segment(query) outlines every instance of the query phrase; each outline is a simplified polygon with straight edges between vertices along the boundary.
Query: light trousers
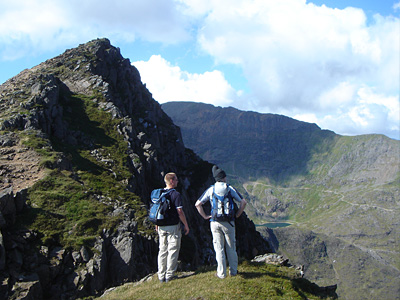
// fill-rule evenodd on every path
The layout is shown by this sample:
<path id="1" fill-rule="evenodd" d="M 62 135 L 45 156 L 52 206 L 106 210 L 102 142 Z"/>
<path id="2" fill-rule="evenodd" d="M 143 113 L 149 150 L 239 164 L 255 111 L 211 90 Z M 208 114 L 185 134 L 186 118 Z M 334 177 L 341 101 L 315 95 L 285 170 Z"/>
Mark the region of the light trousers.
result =
<path id="1" fill-rule="evenodd" d="M 210 223 L 213 240 L 214 249 L 216 253 L 217 269 L 217 276 L 220 278 L 225 278 L 227 274 L 226 261 L 226 256 L 229 264 L 229 274 L 233 276 L 237 275 L 238 259 L 236 249 L 235 228 L 235 224 L 233 220 L 230 225 L 228 222 L 221 222 L 211 221 Z"/>
<path id="2" fill-rule="evenodd" d="M 182 234 L 181 231 L 180 224 L 175 225 L 167 226 L 158 226 L 159 242 L 158 265 L 158 276 L 159 280 L 168 280 L 172 279 L 175 271 L 176 271 L 181 243 L 181 238 Z"/>

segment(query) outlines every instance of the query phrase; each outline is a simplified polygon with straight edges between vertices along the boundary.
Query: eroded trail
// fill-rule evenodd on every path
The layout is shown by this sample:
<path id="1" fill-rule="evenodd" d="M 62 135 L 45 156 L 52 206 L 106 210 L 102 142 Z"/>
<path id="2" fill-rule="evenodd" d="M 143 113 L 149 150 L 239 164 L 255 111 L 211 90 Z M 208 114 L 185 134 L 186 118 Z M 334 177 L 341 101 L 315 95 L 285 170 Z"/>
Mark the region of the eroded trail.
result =
<path id="1" fill-rule="evenodd" d="M 41 168 L 40 164 L 41 158 L 39 154 L 20 145 L 19 141 L 15 137 L 7 140 L 9 145 L 3 146 L 0 150 L 0 190 L 7 188 L 12 187 L 14 193 L 26 188 L 31 187 L 36 182 L 45 176 L 44 168 Z M 5 140 L 3 136 L 2 140 L 4 145 L 6 142 Z"/>

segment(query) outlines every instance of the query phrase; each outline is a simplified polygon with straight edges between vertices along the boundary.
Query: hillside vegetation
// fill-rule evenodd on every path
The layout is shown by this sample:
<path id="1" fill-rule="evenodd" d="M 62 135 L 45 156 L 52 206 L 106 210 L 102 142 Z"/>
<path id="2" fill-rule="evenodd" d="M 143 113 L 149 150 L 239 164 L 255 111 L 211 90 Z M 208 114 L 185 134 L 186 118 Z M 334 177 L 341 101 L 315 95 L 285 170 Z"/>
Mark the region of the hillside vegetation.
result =
<path id="1" fill-rule="evenodd" d="M 294 269 L 259 263 L 253 263 L 246 261 L 240 263 L 238 268 L 239 274 L 234 277 L 228 277 L 222 280 L 215 277 L 215 271 L 210 268 L 202 268 L 192 273 L 177 274 L 179 278 L 168 283 L 160 283 L 156 275 L 151 276 L 138 283 L 129 283 L 108 291 L 98 299 L 108 300 L 149 299 L 153 300 L 160 299 L 186 299 L 219 300 L 224 299 L 228 300 L 239 299 L 246 299 L 250 300 L 259 299 L 290 299 L 295 300 L 310 299 L 337 299 L 336 294 L 332 291 L 321 288 L 305 279 L 298 277 L 298 273 Z"/>

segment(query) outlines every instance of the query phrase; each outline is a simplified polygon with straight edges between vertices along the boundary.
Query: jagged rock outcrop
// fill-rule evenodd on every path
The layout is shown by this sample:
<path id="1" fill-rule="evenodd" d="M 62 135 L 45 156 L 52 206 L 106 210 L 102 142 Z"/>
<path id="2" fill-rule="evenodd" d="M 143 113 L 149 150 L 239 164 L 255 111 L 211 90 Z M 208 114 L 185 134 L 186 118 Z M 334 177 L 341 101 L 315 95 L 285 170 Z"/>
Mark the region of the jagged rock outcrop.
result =
<path id="1" fill-rule="evenodd" d="M 0 297 L 19 299 L 73 299 L 97 294 L 107 288 L 124 282 L 137 280 L 156 270 L 157 238 L 145 217 L 150 191 L 154 188 L 163 186 L 163 175 L 167 172 L 176 172 L 180 180 L 179 191 L 183 194 L 185 212 L 192 232 L 183 238 L 181 254 L 182 268 L 193 268 L 204 263 L 212 263 L 214 259 L 209 225 L 197 213 L 193 204 L 207 186 L 212 183 L 211 164 L 203 161 L 183 144 L 180 130 L 163 111 L 142 83 L 138 72 L 107 39 L 98 39 L 70 50 L 31 69 L 25 70 L 0 86 L 0 144 L 1 162 L 0 177 L 1 189 L 0 212 L 0 266 L 1 278 Z M 244 214 L 238 221 L 238 251 L 240 256 L 250 258 L 268 251 L 268 244 L 255 229 L 254 225 Z M 103 209 L 97 214 L 84 211 L 87 207 Z M 63 241 L 69 241 L 70 246 L 63 248 Z M 51 223 L 46 229 L 37 225 Z M 76 237 L 75 245 L 68 237 Z M 57 228 L 69 224 L 70 228 Z"/>

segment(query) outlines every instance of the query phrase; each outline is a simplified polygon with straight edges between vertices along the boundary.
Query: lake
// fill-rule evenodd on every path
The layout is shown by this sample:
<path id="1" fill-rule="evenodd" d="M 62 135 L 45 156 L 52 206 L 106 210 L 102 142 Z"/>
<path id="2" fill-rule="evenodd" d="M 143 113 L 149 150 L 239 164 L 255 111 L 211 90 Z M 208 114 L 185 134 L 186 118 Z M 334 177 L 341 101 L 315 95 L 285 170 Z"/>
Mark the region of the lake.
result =
<path id="1" fill-rule="evenodd" d="M 256 227 L 261 226 L 271 228 L 275 228 L 286 227 L 291 225 L 290 223 L 278 222 L 270 222 L 272 223 L 267 223 L 260 225 L 256 225 Z"/>

